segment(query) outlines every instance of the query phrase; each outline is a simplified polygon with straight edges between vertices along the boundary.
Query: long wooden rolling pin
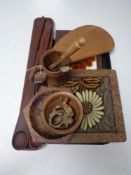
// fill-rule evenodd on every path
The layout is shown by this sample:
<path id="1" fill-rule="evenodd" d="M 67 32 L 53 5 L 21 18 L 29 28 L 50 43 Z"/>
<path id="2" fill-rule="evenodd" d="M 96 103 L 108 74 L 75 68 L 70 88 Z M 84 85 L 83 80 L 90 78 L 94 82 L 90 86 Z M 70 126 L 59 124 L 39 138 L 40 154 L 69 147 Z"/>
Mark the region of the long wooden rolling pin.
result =
<path id="1" fill-rule="evenodd" d="M 72 43 L 72 44 L 66 51 L 66 52 L 61 55 L 60 58 L 59 58 L 54 62 L 50 65 L 49 64 L 49 69 L 52 70 L 54 69 L 59 65 L 66 59 L 67 59 L 73 54 L 77 51 L 86 43 L 85 38 L 82 37 L 80 38 Z"/>

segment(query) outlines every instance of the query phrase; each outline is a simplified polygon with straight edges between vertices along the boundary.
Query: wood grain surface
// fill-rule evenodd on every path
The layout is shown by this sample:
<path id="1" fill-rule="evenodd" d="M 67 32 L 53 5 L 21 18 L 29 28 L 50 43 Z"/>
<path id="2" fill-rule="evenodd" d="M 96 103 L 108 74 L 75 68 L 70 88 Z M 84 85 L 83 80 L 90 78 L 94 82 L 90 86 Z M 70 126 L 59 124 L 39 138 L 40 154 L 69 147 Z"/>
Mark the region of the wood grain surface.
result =
<path id="1" fill-rule="evenodd" d="M 49 49 L 53 47 L 56 42 L 63 36 L 69 32 L 68 30 L 57 30 L 56 32 L 56 36 L 55 40 L 53 39 L 54 27 L 54 23 L 52 19 L 43 17 L 41 18 L 37 18 L 35 19 L 33 28 L 31 41 L 29 54 L 27 66 L 27 69 L 39 64 L 39 56 L 44 52 Z M 23 109 L 34 95 L 41 87 L 37 85 L 32 84 L 30 81 L 28 81 L 29 72 L 26 72 L 22 99 L 21 103 L 20 112 L 13 136 L 12 143 L 13 147 L 18 150 L 32 150 L 37 149 L 42 145 L 39 141 L 39 140 L 34 141 L 31 136 L 25 120 L 23 114 Z M 80 133 L 76 132 L 75 135 L 69 135 L 68 142 L 71 143 L 95 143 L 95 144 L 111 142 L 124 141 L 126 137 L 125 135 L 124 124 L 122 117 L 121 118 L 122 113 L 121 112 L 120 117 L 116 117 L 117 127 L 117 132 L 113 133 L 89 133 Z M 104 54 L 97 56 L 97 68 L 100 69 L 111 69 L 111 66 L 110 57 L 109 53 L 104 53 Z M 116 109 L 114 110 L 118 111 L 117 103 L 121 110 L 121 108 L 119 92 L 117 90 L 117 92 L 113 90 L 113 93 L 117 93 L 112 95 L 114 96 L 114 99 L 116 94 L 117 94 L 117 99 L 115 102 Z M 57 139 L 46 139 L 46 142 L 51 143 L 65 143 L 65 140 Z M 115 85 L 115 89 L 119 87 L 118 86 L 117 81 L 114 81 Z"/>
<path id="2" fill-rule="evenodd" d="M 34 66 L 35 65 L 39 64 L 38 62 L 39 58 L 39 54 L 40 54 L 48 49 L 52 46 L 52 40 L 54 23 L 52 19 L 43 17 L 41 18 L 37 18 L 34 20 L 34 24 L 33 28 L 31 41 L 29 55 L 28 59 L 27 68 L 28 69 Z M 27 125 L 23 116 L 23 109 L 31 98 L 34 95 L 38 88 L 39 87 L 35 85 L 30 81 L 28 80 L 29 72 L 26 72 L 25 79 L 24 87 L 23 90 L 23 94 L 21 103 L 20 112 L 17 123 L 15 129 L 12 141 L 12 144 L 15 149 L 20 149 L 18 150 L 25 149 L 34 149 L 38 148 L 41 144 L 37 143 L 33 143 Z"/>

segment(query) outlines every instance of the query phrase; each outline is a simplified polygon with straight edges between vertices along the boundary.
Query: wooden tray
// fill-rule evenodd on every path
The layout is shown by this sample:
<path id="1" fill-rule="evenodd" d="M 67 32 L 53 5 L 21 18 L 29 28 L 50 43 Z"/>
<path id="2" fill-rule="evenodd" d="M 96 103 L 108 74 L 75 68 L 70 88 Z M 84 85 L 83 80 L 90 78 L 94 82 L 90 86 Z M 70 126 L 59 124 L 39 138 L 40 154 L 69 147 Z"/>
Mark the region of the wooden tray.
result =
<path id="1" fill-rule="evenodd" d="M 55 43 L 56 42 L 69 31 L 65 30 L 57 30 L 56 33 L 56 38 L 57 39 L 53 40 L 54 29 L 53 31 L 54 25 L 53 19 L 41 17 L 43 18 L 37 18 L 35 19 L 32 33 L 32 37 L 30 47 L 29 55 L 28 59 L 27 68 L 28 69 L 34 66 L 35 65 L 39 64 L 38 59 L 40 54 L 45 51 L 51 48 L 52 48 Z M 40 148 L 43 144 L 38 141 L 33 142 L 33 141 L 26 123 L 25 119 L 23 115 L 23 110 L 24 108 L 35 93 L 38 91 L 39 87 L 38 85 L 35 85 L 28 81 L 29 72 L 26 72 L 24 85 L 23 94 L 18 120 L 16 125 L 13 137 L 12 142 L 13 147 L 18 150 L 34 150 Z M 102 138 L 99 133 L 91 133 L 88 139 L 87 140 L 86 134 L 88 134 L 89 136 L 89 133 L 77 133 L 77 130 L 74 136 L 70 143 L 96 143 L 98 144 L 110 142 L 112 137 L 112 142 L 113 141 L 124 141 L 125 139 L 125 133 L 123 121 L 121 119 L 120 126 L 118 126 L 118 130 L 113 133 L 113 137 L 110 132 L 107 138 L 110 138 L 104 140 L 102 135 Z M 97 68 L 100 69 L 111 69 L 111 65 L 109 52 L 104 54 L 99 56 L 97 56 Z M 94 139 L 90 139 L 92 138 L 92 134 L 94 135 Z M 98 138 L 98 134 L 99 134 L 99 135 L 101 139 L 96 139 Z M 52 143 L 60 143 L 56 141 Z M 122 129 L 120 129 L 121 127 L 122 125 Z"/>

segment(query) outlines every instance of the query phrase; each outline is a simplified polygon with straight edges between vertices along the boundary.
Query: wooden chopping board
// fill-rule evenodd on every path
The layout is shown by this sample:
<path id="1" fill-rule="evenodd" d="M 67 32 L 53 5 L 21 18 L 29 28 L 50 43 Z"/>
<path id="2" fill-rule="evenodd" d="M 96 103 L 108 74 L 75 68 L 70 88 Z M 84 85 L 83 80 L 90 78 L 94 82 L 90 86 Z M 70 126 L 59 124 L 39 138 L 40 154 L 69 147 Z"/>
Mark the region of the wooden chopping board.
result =
<path id="1" fill-rule="evenodd" d="M 83 59 L 98 55 L 109 52 L 114 48 L 114 41 L 112 37 L 107 31 L 102 28 L 96 26 L 90 25 L 86 25 L 77 28 L 68 33 L 57 42 L 53 48 L 54 49 L 61 50 L 59 51 L 65 52 L 74 41 L 81 37 L 84 37 L 86 41 L 86 44 L 80 49 L 72 55 L 70 57 L 72 62 L 78 61 L 80 58 L 81 60 Z"/>

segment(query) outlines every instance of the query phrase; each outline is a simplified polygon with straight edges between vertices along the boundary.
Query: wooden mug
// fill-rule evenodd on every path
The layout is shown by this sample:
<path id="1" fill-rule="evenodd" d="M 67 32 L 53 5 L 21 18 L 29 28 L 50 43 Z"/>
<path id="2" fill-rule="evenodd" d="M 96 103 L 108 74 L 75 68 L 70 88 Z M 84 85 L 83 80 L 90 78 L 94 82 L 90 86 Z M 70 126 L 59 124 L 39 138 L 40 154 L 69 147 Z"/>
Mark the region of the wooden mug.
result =
<path id="1" fill-rule="evenodd" d="M 54 87 L 60 86 L 61 81 L 65 73 L 59 70 L 51 70 L 49 69 L 49 65 L 56 61 L 58 59 L 59 59 L 62 54 L 62 52 L 58 50 L 51 49 L 51 50 L 46 51 L 45 53 L 41 55 L 40 60 L 40 64 L 42 65 L 45 72 L 47 76 L 47 83 L 49 87 L 53 86 Z"/>
<path id="2" fill-rule="evenodd" d="M 82 38 L 78 38 L 78 40 L 74 41 L 64 53 L 60 52 L 62 51 L 52 49 L 47 51 L 43 54 L 41 55 L 40 60 L 40 64 L 42 65 L 45 72 L 48 77 L 48 83 L 50 86 L 54 86 L 58 85 L 59 86 L 60 79 L 65 73 L 65 72 L 69 70 L 69 69 L 62 71 L 59 68 L 63 67 L 61 66 L 69 65 L 71 63 L 70 56 L 74 53 L 78 51 L 85 43 L 85 39 L 81 37 Z"/>

